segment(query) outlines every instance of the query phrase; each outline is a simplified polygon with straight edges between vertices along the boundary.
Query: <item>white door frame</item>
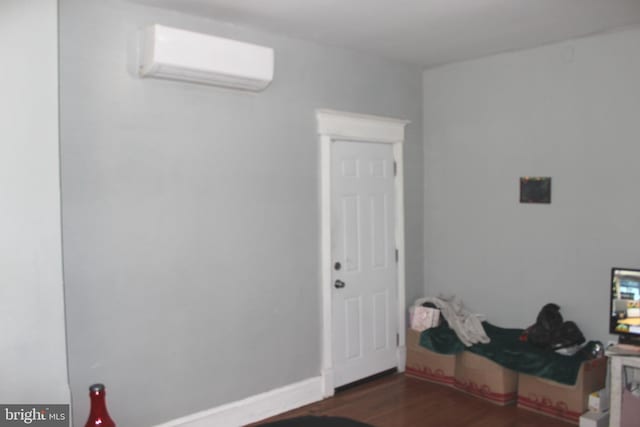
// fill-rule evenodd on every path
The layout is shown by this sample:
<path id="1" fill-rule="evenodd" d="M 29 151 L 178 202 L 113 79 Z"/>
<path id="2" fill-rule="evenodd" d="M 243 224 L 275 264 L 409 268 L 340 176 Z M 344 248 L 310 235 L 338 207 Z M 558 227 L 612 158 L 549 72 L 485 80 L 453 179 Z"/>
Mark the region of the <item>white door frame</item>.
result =
<path id="1" fill-rule="evenodd" d="M 322 310 L 322 320 L 321 373 L 324 398 L 334 395 L 332 344 L 332 290 L 331 277 L 332 273 L 331 240 L 331 156 L 332 142 L 339 140 L 359 142 L 393 143 L 393 152 L 396 165 L 395 190 L 395 244 L 398 251 L 397 276 L 397 324 L 398 342 L 396 357 L 398 371 L 403 372 L 405 368 L 406 349 L 405 344 L 405 261 L 404 214 L 403 153 L 404 129 L 409 121 L 392 118 L 351 113 L 319 108 L 316 112 L 317 127 L 320 143 L 320 196 L 321 260 L 320 279 Z"/>

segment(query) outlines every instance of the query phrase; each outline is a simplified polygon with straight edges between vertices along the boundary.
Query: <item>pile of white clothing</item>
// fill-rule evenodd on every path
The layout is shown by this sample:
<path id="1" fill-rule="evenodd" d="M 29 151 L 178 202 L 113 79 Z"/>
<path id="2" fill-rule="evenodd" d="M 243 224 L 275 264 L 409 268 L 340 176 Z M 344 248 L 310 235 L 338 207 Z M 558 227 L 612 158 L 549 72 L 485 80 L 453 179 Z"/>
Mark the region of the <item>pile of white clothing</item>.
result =
<path id="1" fill-rule="evenodd" d="M 414 306 L 420 306 L 428 302 L 433 304 L 441 311 L 441 315 L 445 318 L 448 323 L 450 328 L 454 330 L 461 342 L 467 347 L 477 343 L 487 343 L 491 341 L 487 335 L 483 327 L 481 322 L 487 318 L 484 315 L 472 313 L 469 310 L 465 309 L 461 300 L 455 297 L 446 298 L 442 297 L 426 297 L 418 299 L 414 302 Z"/>

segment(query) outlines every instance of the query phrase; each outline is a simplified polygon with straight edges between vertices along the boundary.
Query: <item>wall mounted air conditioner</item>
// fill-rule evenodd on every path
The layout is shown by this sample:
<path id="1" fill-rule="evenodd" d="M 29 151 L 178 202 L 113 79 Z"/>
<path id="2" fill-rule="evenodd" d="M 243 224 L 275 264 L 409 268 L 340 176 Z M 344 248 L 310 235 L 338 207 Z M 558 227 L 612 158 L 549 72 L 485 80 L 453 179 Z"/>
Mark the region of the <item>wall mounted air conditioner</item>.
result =
<path id="1" fill-rule="evenodd" d="M 274 53 L 272 48 L 265 47 L 209 35 L 182 30 L 156 24 L 145 29 L 142 33 L 140 75 L 144 77 L 153 77 L 187 81 L 246 90 L 259 91 L 267 87 L 273 78 L 274 62 Z"/>

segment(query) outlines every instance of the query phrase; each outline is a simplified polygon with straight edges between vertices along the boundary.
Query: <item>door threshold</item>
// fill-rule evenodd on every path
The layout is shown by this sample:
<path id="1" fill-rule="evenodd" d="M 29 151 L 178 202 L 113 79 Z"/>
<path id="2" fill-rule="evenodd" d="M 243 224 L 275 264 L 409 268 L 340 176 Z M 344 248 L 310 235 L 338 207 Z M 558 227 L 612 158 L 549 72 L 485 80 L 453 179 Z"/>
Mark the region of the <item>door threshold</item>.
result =
<path id="1" fill-rule="evenodd" d="M 341 386 L 336 388 L 335 389 L 335 393 L 339 393 L 361 385 L 367 383 L 372 382 L 386 376 L 392 375 L 398 372 L 397 367 L 392 368 L 367 377 L 361 379 Z"/>

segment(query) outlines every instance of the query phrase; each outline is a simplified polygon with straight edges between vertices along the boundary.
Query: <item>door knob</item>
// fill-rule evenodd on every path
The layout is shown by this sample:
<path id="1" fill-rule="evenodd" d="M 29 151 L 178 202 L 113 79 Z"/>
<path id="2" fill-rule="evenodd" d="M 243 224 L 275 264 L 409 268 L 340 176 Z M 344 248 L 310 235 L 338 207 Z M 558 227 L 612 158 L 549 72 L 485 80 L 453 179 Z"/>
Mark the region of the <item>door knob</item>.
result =
<path id="1" fill-rule="evenodd" d="M 338 289 L 343 288 L 346 286 L 345 282 L 344 282 L 340 280 L 336 280 L 334 284 L 334 287 Z"/>

